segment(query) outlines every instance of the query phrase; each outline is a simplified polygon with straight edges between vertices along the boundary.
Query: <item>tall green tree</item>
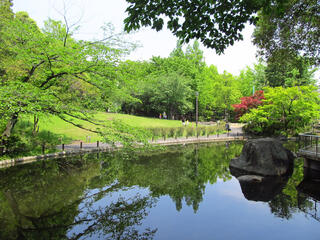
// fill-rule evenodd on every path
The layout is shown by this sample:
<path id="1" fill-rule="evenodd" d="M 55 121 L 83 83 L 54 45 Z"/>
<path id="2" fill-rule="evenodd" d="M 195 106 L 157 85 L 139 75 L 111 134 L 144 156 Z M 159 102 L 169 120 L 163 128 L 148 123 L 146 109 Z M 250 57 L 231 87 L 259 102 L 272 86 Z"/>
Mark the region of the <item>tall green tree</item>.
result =
<path id="1" fill-rule="evenodd" d="M 254 42 L 258 47 L 261 55 L 266 57 L 268 59 L 279 51 L 287 50 L 296 55 L 302 56 L 308 59 L 313 64 L 320 64 L 320 54 L 318 50 L 320 47 L 320 17 L 319 2 L 316 0 L 286 0 L 284 1 L 274 1 L 269 7 L 269 11 L 260 11 L 258 15 L 259 22 L 258 20 L 253 36 Z"/>
<path id="2" fill-rule="evenodd" d="M 124 101 L 122 105 L 122 110 L 127 113 L 131 113 L 149 116 L 157 116 L 165 111 L 169 117 L 187 115 L 192 118 L 195 112 L 194 105 L 196 98 L 195 92 L 199 90 L 199 75 L 206 66 L 203 57 L 203 52 L 196 41 L 193 45 L 186 46 L 186 50 L 183 49 L 182 43 L 178 41 L 176 47 L 167 58 L 153 57 L 147 62 L 126 62 L 120 64 L 121 74 L 122 77 L 128 79 L 131 97 Z"/>
<path id="3" fill-rule="evenodd" d="M 264 58 L 267 63 L 266 74 L 268 85 L 274 87 L 281 86 L 288 87 L 298 85 L 303 85 L 314 84 L 312 77 L 312 67 L 318 66 L 320 62 L 320 54 L 318 50 L 320 46 L 320 19 L 319 2 L 315 0 L 286 0 L 276 2 L 269 7 L 269 11 L 260 11 L 258 15 L 259 20 L 256 25 L 253 36 L 253 42 L 258 48 L 259 55 Z"/>
<path id="4" fill-rule="evenodd" d="M 119 110 L 128 114 L 137 114 L 144 113 L 148 116 L 150 112 L 149 109 L 149 105 L 143 104 L 147 76 L 151 73 L 151 63 L 146 61 L 132 61 L 128 60 L 120 63 L 117 69 L 117 74 L 119 79 L 120 79 L 119 97 L 116 102 L 120 103 L 121 105 Z"/>
<path id="5" fill-rule="evenodd" d="M 272 87 L 282 86 L 284 87 L 288 87 L 306 85 L 315 85 L 315 79 L 313 78 L 313 74 L 316 69 L 311 70 L 310 62 L 305 58 L 298 55 L 294 53 L 290 50 L 285 49 L 281 49 L 276 51 L 268 58 L 267 62 L 267 66 L 265 70 L 266 80 L 268 85 Z"/>
<path id="6" fill-rule="evenodd" d="M 215 66 L 211 65 L 210 67 L 206 67 L 199 76 L 199 81 L 198 79 L 199 85 L 198 87 L 199 91 L 199 116 L 203 117 L 207 120 L 210 120 L 213 114 L 214 109 L 216 105 L 215 106 L 215 102 L 216 94 L 215 89 L 219 76 L 218 70 Z"/>
<path id="7" fill-rule="evenodd" d="M 1 68 L 3 73 L 1 76 L 0 95 L 1 132 L 0 133 L 1 151 L 5 150 L 4 146 L 21 114 L 32 114 L 45 113 L 54 114 L 71 123 L 70 117 L 74 117 L 89 120 L 88 109 L 105 109 L 110 99 L 108 95 L 117 85 L 117 80 L 115 68 L 121 57 L 131 49 L 130 45 L 112 47 L 113 42 L 121 39 L 109 36 L 118 36 L 111 33 L 112 29 L 108 24 L 104 29 L 106 38 L 99 41 L 87 41 L 72 39 L 72 31 L 67 24 L 50 19 L 45 24 L 44 29 L 40 30 L 32 19 L 25 13 L 16 13 L 11 19 L 1 18 L 1 39 L 4 44 L 1 48 L 1 55 L 3 59 Z M 2 54 L 4 48 L 8 54 Z"/>
<path id="8" fill-rule="evenodd" d="M 233 109 L 231 105 L 238 103 L 241 96 L 241 92 L 240 91 L 237 87 L 237 83 L 235 77 L 230 74 L 226 72 L 222 73 L 217 79 L 214 84 L 214 91 L 213 89 L 214 100 L 213 105 L 215 118 L 219 119 L 223 118 L 227 120 L 229 120 L 231 116 L 229 115 L 231 114 Z"/>
<path id="9" fill-rule="evenodd" d="M 262 63 L 261 62 L 257 64 L 254 64 L 253 69 L 252 67 L 248 67 L 240 72 L 240 74 L 237 80 L 238 84 L 238 88 L 241 92 L 242 96 L 249 96 L 253 94 L 256 90 L 261 90 L 264 88 L 263 87 L 267 86 L 267 81 L 265 73 L 266 66 Z"/>
<path id="10" fill-rule="evenodd" d="M 153 89 L 149 89 L 152 95 L 150 100 L 152 104 L 158 106 L 157 109 L 160 113 L 165 112 L 167 113 L 170 119 L 175 119 L 179 115 L 184 115 L 188 112 L 193 109 L 193 105 L 189 98 L 192 92 L 190 87 L 188 83 L 189 83 L 189 79 L 183 76 L 173 72 L 156 77 L 154 80 Z"/>

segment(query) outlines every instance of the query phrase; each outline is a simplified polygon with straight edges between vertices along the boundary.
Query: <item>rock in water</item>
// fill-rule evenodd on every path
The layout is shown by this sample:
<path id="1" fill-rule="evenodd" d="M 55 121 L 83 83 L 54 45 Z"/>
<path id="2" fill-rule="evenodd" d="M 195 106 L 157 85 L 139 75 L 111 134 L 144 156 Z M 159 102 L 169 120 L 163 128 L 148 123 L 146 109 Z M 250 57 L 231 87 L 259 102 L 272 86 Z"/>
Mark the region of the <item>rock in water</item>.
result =
<path id="1" fill-rule="evenodd" d="M 293 168 L 293 162 L 295 155 L 290 151 L 283 147 L 280 141 L 272 138 L 264 138 L 258 139 L 248 140 L 245 144 L 242 151 L 240 157 L 231 160 L 230 165 L 230 171 L 234 167 L 236 171 L 240 171 L 244 173 L 252 173 L 257 175 L 268 176 L 279 176 L 287 174 L 290 174 Z M 243 175 L 242 173 L 237 175 Z"/>
<path id="2" fill-rule="evenodd" d="M 254 175 L 244 175 L 237 178 L 240 184 L 243 193 L 246 199 L 253 201 L 259 201 L 266 202 L 271 201 L 274 197 L 280 193 L 286 184 L 288 180 L 288 176 L 271 176 L 265 177 Z"/>
<path id="3" fill-rule="evenodd" d="M 243 176 L 239 176 L 237 179 L 241 182 L 252 182 L 261 183 L 264 179 L 264 177 L 263 176 L 251 175 L 241 175 Z"/>

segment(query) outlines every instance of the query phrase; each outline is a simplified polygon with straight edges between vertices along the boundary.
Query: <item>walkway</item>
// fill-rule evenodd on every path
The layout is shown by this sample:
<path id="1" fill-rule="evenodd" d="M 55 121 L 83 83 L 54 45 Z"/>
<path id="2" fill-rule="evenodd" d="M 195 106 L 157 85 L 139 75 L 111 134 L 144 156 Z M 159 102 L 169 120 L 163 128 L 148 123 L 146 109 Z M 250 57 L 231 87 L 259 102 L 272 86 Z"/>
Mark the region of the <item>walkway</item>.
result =
<path id="1" fill-rule="evenodd" d="M 70 155 L 75 155 L 81 153 L 86 153 L 104 151 L 110 151 L 116 148 L 121 148 L 121 145 L 116 145 L 115 147 L 110 144 L 102 143 L 98 142 L 94 143 L 83 143 L 79 142 L 81 143 L 75 144 L 60 145 L 56 147 L 61 151 L 56 153 L 46 154 L 38 156 L 22 157 L 22 158 L 6 160 L 0 161 L 0 168 L 12 166 L 18 164 L 22 164 L 38 160 L 52 158 L 59 158 L 64 157 Z M 243 140 L 246 138 L 243 135 L 242 128 L 237 125 L 231 125 L 231 131 L 227 134 L 212 135 L 208 137 L 204 136 L 184 138 L 177 138 L 179 139 L 170 138 L 165 140 L 161 139 L 152 142 L 150 141 L 151 144 L 167 145 L 199 143 L 210 142 L 224 141 Z"/>
<path id="2" fill-rule="evenodd" d="M 178 139 L 172 138 L 168 138 L 164 140 L 163 138 L 158 139 L 154 141 L 148 141 L 152 144 L 157 145 L 155 144 L 164 145 L 186 144 L 193 143 L 210 142 L 223 141 L 242 140 L 244 139 L 242 129 L 241 127 L 232 127 L 231 125 L 231 131 L 228 133 L 220 134 L 216 135 L 212 135 L 208 137 L 207 136 L 191 137 L 185 138 L 187 137 L 177 138 Z M 85 151 L 91 149 L 111 149 L 113 145 L 106 143 L 97 142 L 91 143 L 86 143 L 80 142 L 75 144 L 60 145 L 59 144 L 58 149 L 62 150 L 63 146 L 65 151 Z M 115 146 L 120 149 L 121 145 L 119 144 Z"/>

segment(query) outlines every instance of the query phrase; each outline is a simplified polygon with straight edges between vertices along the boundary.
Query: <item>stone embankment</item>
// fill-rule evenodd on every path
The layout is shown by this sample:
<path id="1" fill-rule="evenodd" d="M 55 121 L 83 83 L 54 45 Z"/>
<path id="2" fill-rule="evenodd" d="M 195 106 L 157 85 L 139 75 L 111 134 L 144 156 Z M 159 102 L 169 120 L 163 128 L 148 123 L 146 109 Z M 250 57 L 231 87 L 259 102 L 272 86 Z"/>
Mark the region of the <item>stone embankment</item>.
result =
<path id="1" fill-rule="evenodd" d="M 65 145 L 63 150 L 61 145 L 57 146 L 60 152 L 53 153 L 35 156 L 23 157 L 19 158 L 0 161 L 0 168 L 12 166 L 18 164 L 22 164 L 44 159 L 48 159 L 61 158 L 67 156 L 80 154 L 85 153 L 97 152 L 102 151 L 111 151 L 119 149 L 123 146 L 117 145 L 113 146 L 110 144 L 102 143 L 96 144 L 98 143 L 79 143 L 77 144 L 71 144 Z M 212 135 L 208 137 L 204 136 L 186 138 L 186 137 L 176 139 L 172 138 L 165 139 L 159 139 L 155 141 L 150 141 L 151 144 L 156 145 L 176 145 L 198 143 L 207 143 L 212 142 L 225 141 L 244 140 L 245 138 L 242 132 L 242 128 L 236 125 L 231 127 L 231 131 L 227 134 L 227 133 L 216 135 Z"/>

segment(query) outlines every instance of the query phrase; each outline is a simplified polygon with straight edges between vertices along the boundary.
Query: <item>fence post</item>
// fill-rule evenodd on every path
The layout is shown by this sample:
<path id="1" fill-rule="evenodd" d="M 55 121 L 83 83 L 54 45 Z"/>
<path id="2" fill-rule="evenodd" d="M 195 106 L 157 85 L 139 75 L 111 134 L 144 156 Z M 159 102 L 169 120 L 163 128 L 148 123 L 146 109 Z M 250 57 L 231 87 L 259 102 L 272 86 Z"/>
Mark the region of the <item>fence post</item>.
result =
<path id="1" fill-rule="evenodd" d="M 306 148 L 306 136 L 304 136 L 304 148 Z"/>
<path id="2" fill-rule="evenodd" d="M 63 142 L 62 146 L 62 150 L 63 152 L 65 148 L 65 144 Z"/>
<path id="3" fill-rule="evenodd" d="M 42 153 L 44 156 L 45 152 L 45 143 L 43 143 L 42 146 Z"/>
<path id="4" fill-rule="evenodd" d="M 97 148 L 99 148 L 99 141 L 97 141 Z"/>
<path id="5" fill-rule="evenodd" d="M 80 149 L 82 149 L 82 140 L 80 143 Z"/>
<path id="6" fill-rule="evenodd" d="M 318 137 L 316 137 L 316 157 L 317 159 L 318 151 Z"/>

